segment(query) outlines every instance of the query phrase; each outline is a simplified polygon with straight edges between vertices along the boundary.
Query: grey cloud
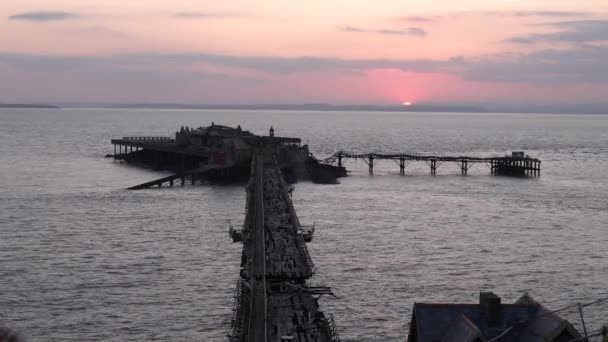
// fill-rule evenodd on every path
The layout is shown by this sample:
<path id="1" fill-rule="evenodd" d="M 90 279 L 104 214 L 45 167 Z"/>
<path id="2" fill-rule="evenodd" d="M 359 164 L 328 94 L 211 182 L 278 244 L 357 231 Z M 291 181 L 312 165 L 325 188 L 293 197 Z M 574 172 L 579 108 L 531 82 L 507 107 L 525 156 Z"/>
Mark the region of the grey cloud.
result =
<path id="1" fill-rule="evenodd" d="M 491 16 L 504 18 L 513 17 L 527 18 L 528 17 L 532 18 L 533 17 L 551 19 L 562 18 L 585 17 L 590 17 L 594 15 L 593 13 L 589 12 L 567 11 L 465 11 L 463 12 L 455 12 L 454 15 L 476 15 Z"/>
<path id="2" fill-rule="evenodd" d="M 188 61 L 193 62 L 202 62 L 229 67 L 249 69 L 271 73 L 323 72 L 328 71 L 351 71 L 373 69 L 397 69 L 405 71 L 412 71 L 425 72 L 436 71 L 463 66 L 466 62 L 461 58 L 453 58 L 441 61 L 420 59 L 416 60 L 363 59 L 349 59 L 310 57 L 285 58 L 279 57 L 246 57 L 206 54 L 183 54 L 179 55 L 158 55 L 153 58 L 158 58 L 182 62 Z"/>
<path id="3" fill-rule="evenodd" d="M 19 68 L 55 71 L 62 71 L 77 68 L 106 68 L 110 67 L 115 69 L 126 68 L 135 65 L 146 65 L 150 62 L 156 69 L 160 63 L 168 68 L 182 69 L 201 63 L 232 68 L 253 70 L 273 74 L 339 71 L 351 72 L 373 69 L 396 69 L 405 71 L 428 72 L 434 72 L 454 70 L 467 65 L 467 61 L 462 57 L 456 57 L 445 60 L 427 60 L 423 59 L 415 60 L 365 59 L 349 59 L 310 57 L 287 58 L 281 57 L 247 57 L 198 53 L 166 54 L 151 53 L 147 54 L 135 54 L 116 56 L 110 58 L 33 55 L 13 54 L 0 54 L 0 62 Z"/>
<path id="4" fill-rule="evenodd" d="M 594 46 L 578 46 L 569 50 L 546 50 L 524 54 L 505 53 L 500 55 L 479 57 L 475 59 L 456 57 L 445 60 L 413 59 L 351 59 L 308 57 L 236 56 L 200 53 L 165 54 L 149 53 L 122 55 L 107 58 L 8 54 L 0 54 L 0 64 L 16 69 L 32 72 L 80 74 L 103 76 L 105 74 L 131 76 L 141 79 L 166 77 L 170 79 L 195 79 L 199 77 L 208 77 L 210 75 L 196 72 L 196 66 L 203 64 L 233 69 L 253 70 L 273 77 L 261 75 L 250 79 L 268 80 L 280 75 L 299 73 L 335 72 L 352 75 L 376 69 L 391 69 L 411 72 L 428 73 L 447 73 L 467 80 L 494 83 L 523 83 L 546 84 L 591 83 L 608 83 L 608 47 Z M 239 76 L 225 76 L 238 80 Z"/>
<path id="5" fill-rule="evenodd" d="M 188 58 L 181 59 L 158 56 L 151 54 L 146 58 L 142 55 L 127 55 L 112 57 L 90 57 L 14 54 L 0 53 L 0 64 L 28 72 L 56 73 L 60 75 L 78 75 L 94 80 L 108 80 L 123 81 L 129 83 L 147 82 L 151 81 L 163 83 L 168 81 L 173 82 L 185 81 L 192 82 L 207 79 L 218 79 L 245 82 L 261 82 L 265 80 L 260 78 L 233 76 L 227 74 L 199 71 L 188 65 L 180 65 L 176 67 L 162 68 L 155 64 L 150 66 L 149 62 L 166 61 L 177 61 L 188 60 Z"/>
<path id="6" fill-rule="evenodd" d="M 573 17 L 588 16 L 590 13 L 571 11 L 520 11 L 512 13 L 513 16 L 520 17 L 551 17 L 558 18 Z"/>
<path id="7" fill-rule="evenodd" d="M 405 16 L 396 18 L 397 21 L 406 22 L 428 23 L 450 18 L 452 17 L 475 16 L 490 16 L 502 18 L 515 17 L 519 17 L 523 18 L 530 17 L 546 18 L 548 19 L 584 17 L 591 17 L 595 14 L 587 12 L 567 11 L 460 11 L 450 13 L 443 16 Z"/>
<path id="8" fill-rule="evenodd" d="M 608 83 L 608 65 L 604 62 L 608 57 L 608 47 L 583 46 L 570 50 L 545 50 L 527 54 L 517 55 L 511 58 L 483 59 L 470 64 L 470 65 L 462 75 L 465 79 L 489 82 L 522 82 L 556 84 L 573 83 Z"/>
<path id="9" fill-rule="evenodd" d="M 506 39 L 506 42 L 525 44 L 532 44 L 541 42 L 566 43 L 582 44 L 595 41 L 604 41 L 608 40 L 608 20 L 581 20 L 579 21 L 570 21 L 538 24 L 541 26 L 549 26 L 561 29 L 559 32 L 531 34 L 526 36 L 513 37 Z"/>
<path id="10" fill-rule="evenodd" d="M 35 11 L 31 12 L 26 12 L 13 15 L 8 18 L 14 20 L 18 20 L 38 22 L 59 21 L 73 19 L 80 17 L 78 14 L 60 11 Z"/>
<path id="11" fill-rule="evenodd" d="M 412 36 L 419 37 L 426 37 L 426 31 L 420 28 L 414 27 L 403 29 L 365 29 L 357 27 L 350 26 L 346 26 L 339 29 L 342 31 L 347 32 L 370 33 L 389 35 Z"/>
<path id="12" fill-rule="evenodd" d="M 422 37 L 426 36 L 426 31 L 420 28 L 407 28 L 409 29 L 401 30 L 393 30 L 387 29 L 375 31 L 378 33 L 384 34 L 399 35 L 405 35 Z"/>

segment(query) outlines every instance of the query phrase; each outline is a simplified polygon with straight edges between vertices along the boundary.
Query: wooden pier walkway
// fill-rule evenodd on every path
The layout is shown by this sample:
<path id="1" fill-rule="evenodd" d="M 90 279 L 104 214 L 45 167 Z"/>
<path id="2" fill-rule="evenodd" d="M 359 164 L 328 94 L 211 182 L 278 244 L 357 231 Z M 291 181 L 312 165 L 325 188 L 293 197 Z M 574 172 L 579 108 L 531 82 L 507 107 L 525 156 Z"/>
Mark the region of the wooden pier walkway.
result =
<path id="1" fill-rule="evenodd" d="M 318 299 L 323 295 L 334 295 L 329 287 L 310 287 L 305 282 L 314 274 L 314 267 L 301 232 L 301 227 L 292 204 L 276 158 L 267 151 L 255 154 L 252 162 L 250 180 L 247 190 L 247 212 L 241 236 L 243 247 L 240 276 L 235 293 L 235 303 L 232 323 L 229 335 L 231 341 L 249 341 L 253 342 L 270 341 L 302 341 L 339 342 L 339 336 L 331 315 L 326 315 L 319 310 Z"/>
<path id="2" fill-rule="evenodd" d="M 365 162 L 369 168 L 369 173 L 373 174 L 374 167 L 379 161 L 386 160 L 392 161 L 399 165 L 401 175 L 405 174 L 405 167 L 412 162 L 425 162 L 430 168 L 431 174 L 435 175 L 438 167 L 445 162 L 450 162 L 455 163 L 459 166 L 462 175 L 467 175 L 470 168 L 476 164 L 485 164 L 490 168 L 491 174 L 496 175 L 516 176 L 539 177 L 540 173 L 541 160 L 527 156 L 522 152 L 513 152 L 511 156 L 493 157 L 449 156 L 409 154 L 367 153 L 353 153 L 342 151 L 338 151 L 321 162 L 342 166 L 344 161 L 348 159 L 361 160 Z"/>

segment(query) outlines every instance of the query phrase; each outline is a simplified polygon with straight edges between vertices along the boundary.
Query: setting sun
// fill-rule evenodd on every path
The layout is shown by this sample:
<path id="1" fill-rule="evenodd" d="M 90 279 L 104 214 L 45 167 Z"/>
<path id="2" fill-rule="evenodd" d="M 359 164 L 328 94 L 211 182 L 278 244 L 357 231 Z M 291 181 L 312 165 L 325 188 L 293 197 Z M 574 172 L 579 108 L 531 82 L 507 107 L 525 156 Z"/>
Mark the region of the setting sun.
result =
<path id="1" fill-rule="evenodd" d="M 403 105 L 406 106 L 410 106 L 413 104 L 410 102 L 403 102 Z"/>

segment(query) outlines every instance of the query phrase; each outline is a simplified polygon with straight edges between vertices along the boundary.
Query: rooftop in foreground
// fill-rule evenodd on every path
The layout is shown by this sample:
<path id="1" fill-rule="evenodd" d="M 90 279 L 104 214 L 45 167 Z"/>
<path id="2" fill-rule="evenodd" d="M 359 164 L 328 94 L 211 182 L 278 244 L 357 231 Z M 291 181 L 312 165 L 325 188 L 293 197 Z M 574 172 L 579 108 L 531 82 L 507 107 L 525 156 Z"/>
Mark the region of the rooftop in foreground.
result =
<path id="1" fill-rule="evenodd" d="M 479 304 L 466 304 L 418 303 L 414 305 L 409 331 L 408 342 L 457 342 L 509 341 L 528 342 L 563 342 L 576 340 L 583 336 L 566 320 L 553 313 L 545 308 L 526 294 L 513 304 L 501 304 L 501 298 L 490 292 L 481 292 Z"/>

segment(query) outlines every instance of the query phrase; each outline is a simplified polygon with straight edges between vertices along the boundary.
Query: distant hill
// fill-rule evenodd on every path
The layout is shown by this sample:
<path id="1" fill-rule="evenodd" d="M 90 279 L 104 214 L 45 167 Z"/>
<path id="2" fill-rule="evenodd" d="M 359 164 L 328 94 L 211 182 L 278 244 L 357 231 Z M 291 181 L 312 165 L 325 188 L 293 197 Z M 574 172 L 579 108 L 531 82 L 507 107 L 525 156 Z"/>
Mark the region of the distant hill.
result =
<path id="1" fill-rule="evenodd" d="M 27 108 L 48 109 L 56 109 L 60 108 L 60 107 L 52 105 L 40 104 L 22 104 L 4 103 L 0 103 L 0 108 Z"/>

